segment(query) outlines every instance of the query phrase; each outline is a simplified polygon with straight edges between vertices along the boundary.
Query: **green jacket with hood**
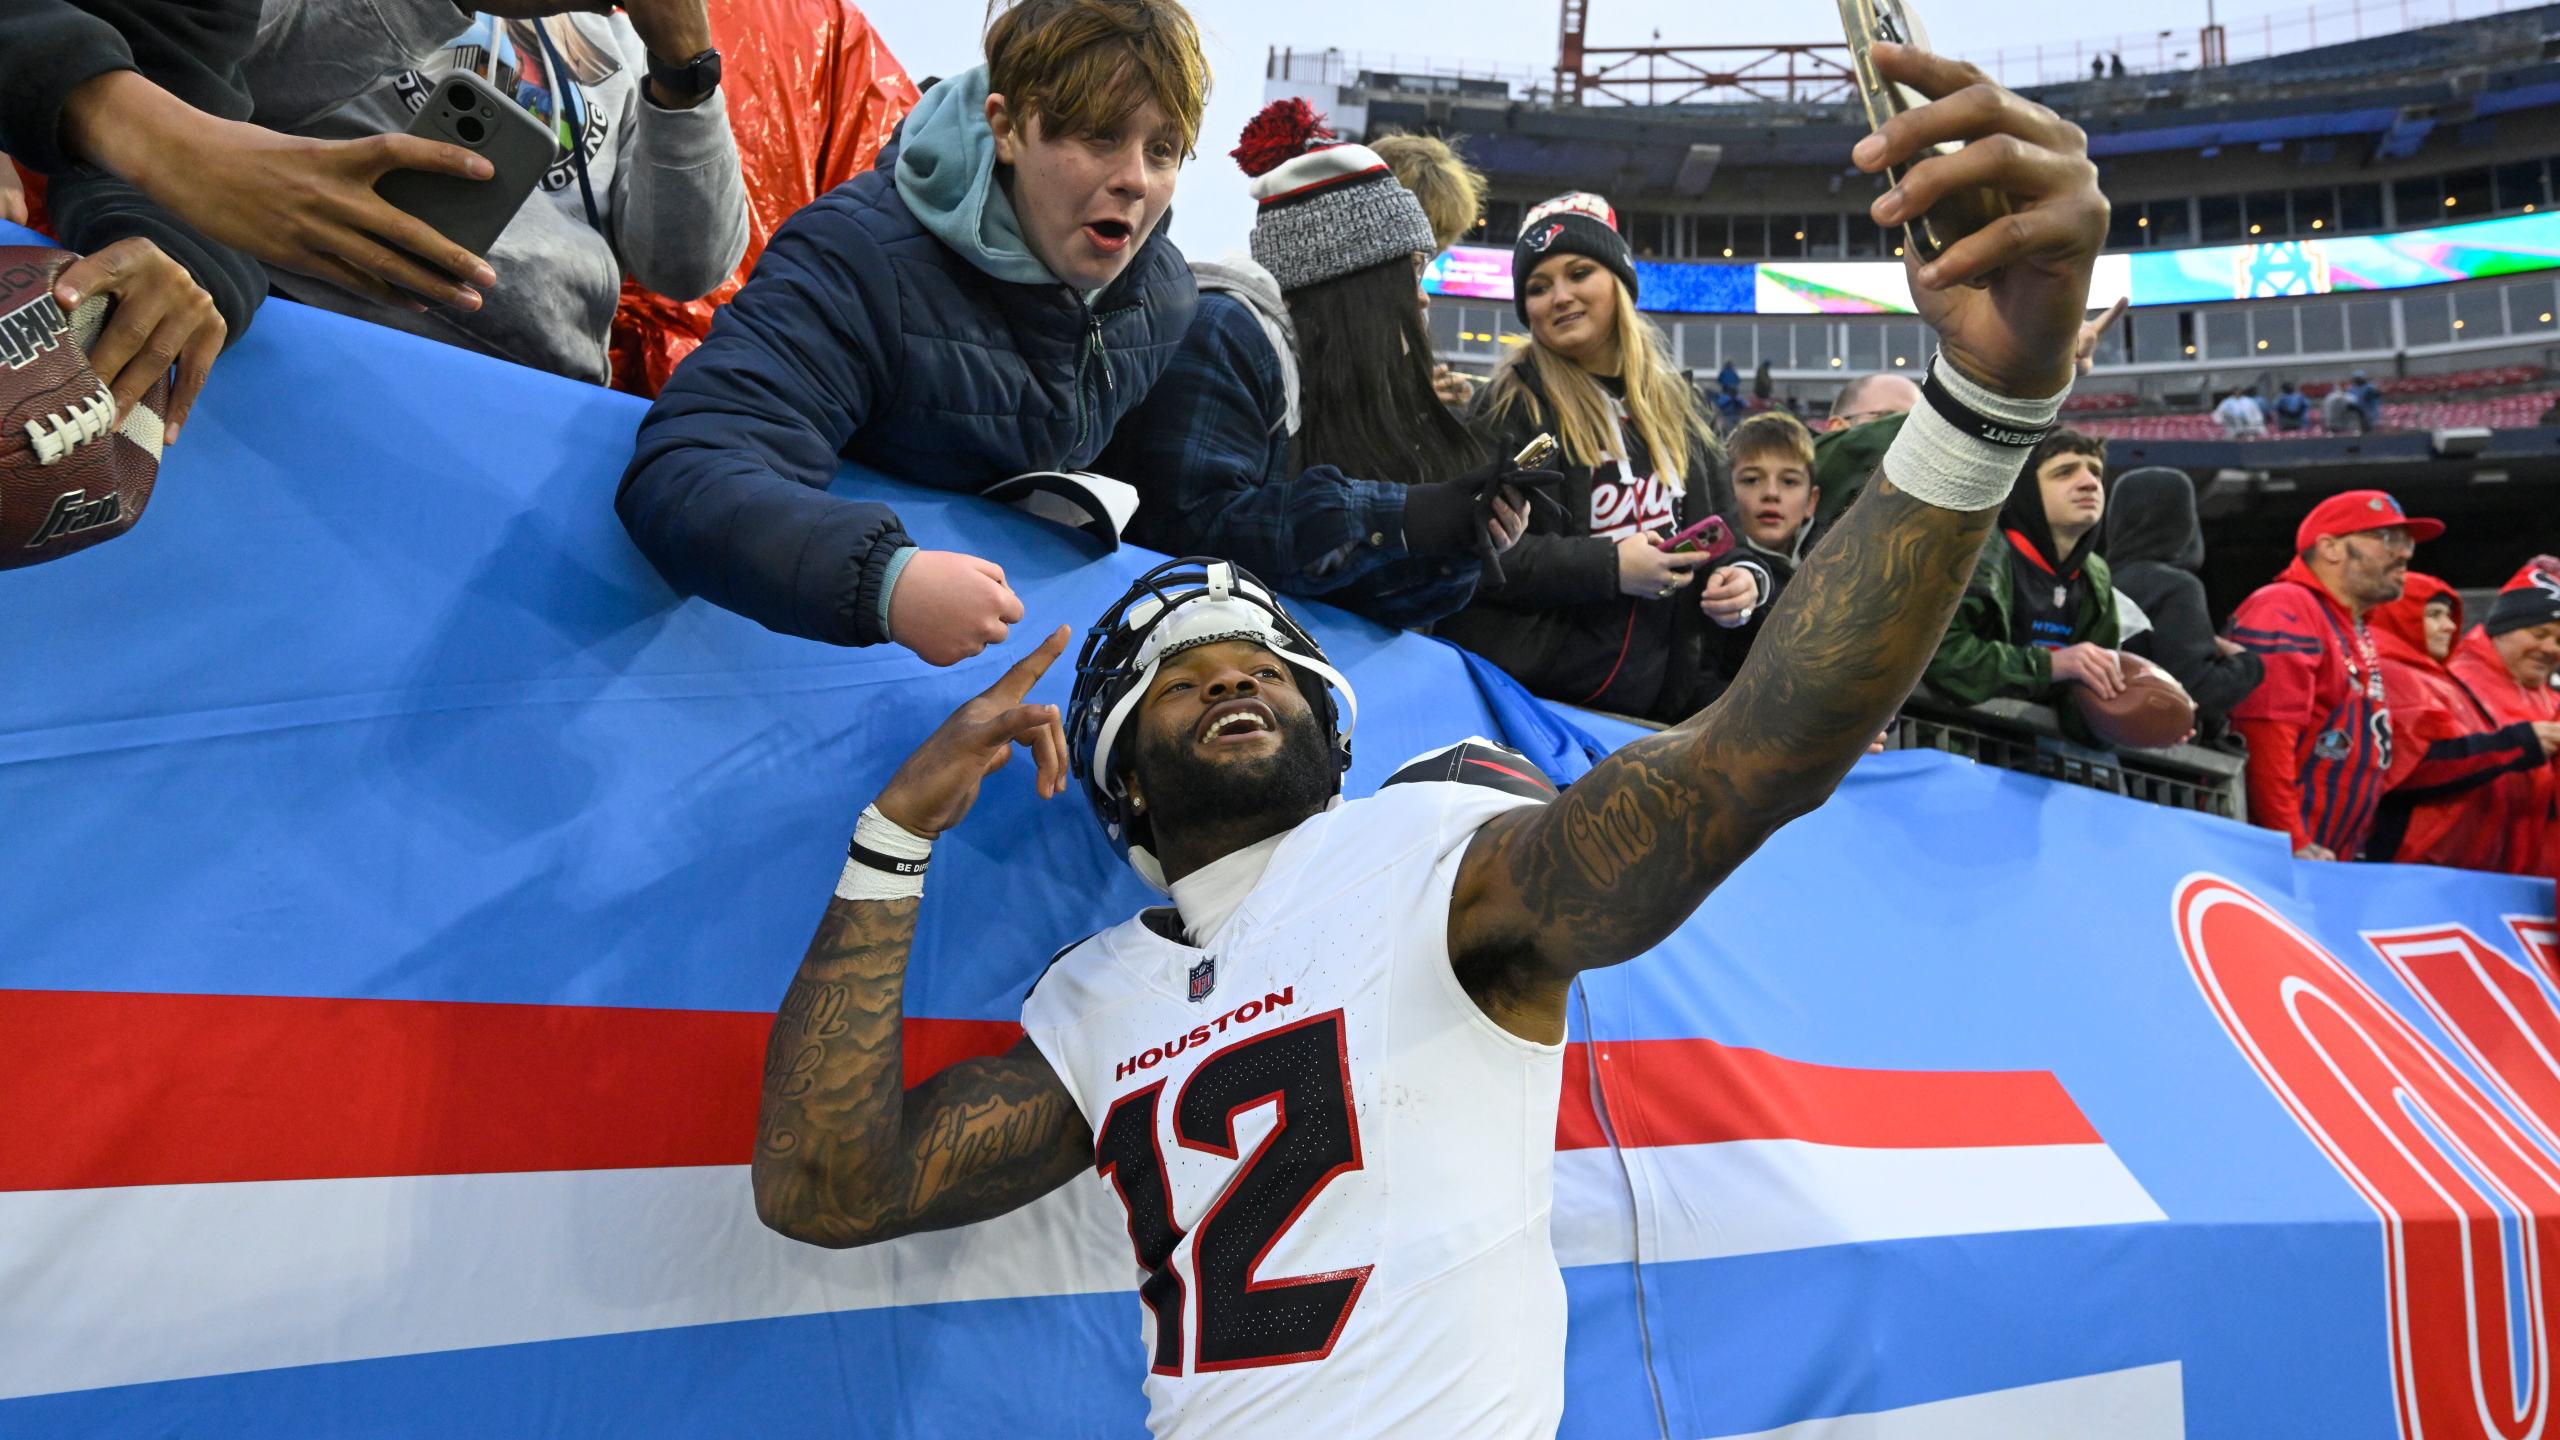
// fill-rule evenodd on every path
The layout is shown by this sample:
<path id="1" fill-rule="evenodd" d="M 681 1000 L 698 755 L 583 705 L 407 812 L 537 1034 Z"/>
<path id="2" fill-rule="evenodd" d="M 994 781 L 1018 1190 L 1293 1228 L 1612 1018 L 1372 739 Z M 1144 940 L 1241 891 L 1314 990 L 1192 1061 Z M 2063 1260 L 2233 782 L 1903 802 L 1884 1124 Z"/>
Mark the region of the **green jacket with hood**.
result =
<path id="1" fill-rule="evenodd" d="M 2103 523 L 2081 538 L 2068 555 L 2057 557 L 2040 487 L 2032 475 L 2021 475 L 2001 513 L 1999 531 L 1987 542 L 1966 591 L 1925 674 L 1926 682 L 1948 697 L 1968 706 L 1999 697 L 2056 705 L 2067 733 L 2085 741 L 2092 740 L 2072 706 L 2059 704 L 2063 687 L 2052 676 L 2052 648 L 2019 639 L 2017 587 L 2024 579 L 2067 586 L 2071 591 L 2071 624 L 2064 644 L 2090 643 L 2114 649 L 2121 639 L 2111 573 L 2098 552 Z"/>

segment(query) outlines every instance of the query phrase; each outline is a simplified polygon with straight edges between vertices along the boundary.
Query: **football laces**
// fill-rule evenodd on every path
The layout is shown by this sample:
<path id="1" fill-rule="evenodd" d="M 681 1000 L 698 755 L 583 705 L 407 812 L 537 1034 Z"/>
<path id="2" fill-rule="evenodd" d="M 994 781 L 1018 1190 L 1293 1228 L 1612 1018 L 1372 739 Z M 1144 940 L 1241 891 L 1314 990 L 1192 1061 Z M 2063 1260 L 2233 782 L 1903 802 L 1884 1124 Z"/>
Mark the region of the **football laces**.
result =
<path id="1" fill-rule="evenodd" d="M 41 415 L 24 423 L 30 444 L 40 466 L 50 466 L 67 458 L 79 449 L 113 432 L 114 402 L 111 391 L 101 383 L 94 393 L 64 410 Z"/>

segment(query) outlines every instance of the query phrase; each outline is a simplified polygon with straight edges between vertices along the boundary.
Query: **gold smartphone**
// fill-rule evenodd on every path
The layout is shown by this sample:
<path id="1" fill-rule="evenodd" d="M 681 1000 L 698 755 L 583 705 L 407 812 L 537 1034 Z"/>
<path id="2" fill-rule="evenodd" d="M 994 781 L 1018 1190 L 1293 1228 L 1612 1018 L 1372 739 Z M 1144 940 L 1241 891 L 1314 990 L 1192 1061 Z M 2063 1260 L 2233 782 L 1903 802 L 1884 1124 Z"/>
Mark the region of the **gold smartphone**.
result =
<path id="1" fill-rule="evenodd" d="M 1883 79 L 1876 71 L 1870 50 L 1878 42 L 1893 42 L 1928 51 L 1931 47 L 1925 30 L 1904 0 L 1837 0 L 1856 83 L 1870 129 L 1878 130 L 1896 116 L 1930 103 L 1928 97 L 1911 87 Z M 1973 188 L 1944 194 L 1925 212 L 1905 224 L 1906 244 L 1924 262 L 1934 260 L 1953 244 L 2010 212 L 2005 195 L 1987 188 Z M 1904 167 L 1896 165 L 1885 170 L 1889 184 L 1900 185 Z M 1953 141 L 1931 147 L 1939 155 L 1952 154 L 1962 147 Z"/>
<path id="2" fill-rule="evenodd" d="M 1516 454 L 1512 463 L 1515 469 L 1532 470 L 1541 468 L 1552 456 L 1558 448 L 1558 443 L 1551 433 L 1541 432 L 1535 436 Z"/>

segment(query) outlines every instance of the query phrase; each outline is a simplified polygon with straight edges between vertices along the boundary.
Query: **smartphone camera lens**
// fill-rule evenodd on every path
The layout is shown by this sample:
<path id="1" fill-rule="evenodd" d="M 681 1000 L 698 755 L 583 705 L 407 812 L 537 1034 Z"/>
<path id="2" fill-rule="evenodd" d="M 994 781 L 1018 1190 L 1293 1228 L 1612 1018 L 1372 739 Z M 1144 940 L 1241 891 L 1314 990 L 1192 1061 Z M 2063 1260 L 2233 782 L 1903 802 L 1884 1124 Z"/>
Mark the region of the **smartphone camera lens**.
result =
<path id="1" fill-rule="evenodd" d="M 455 124 L 455 132 L 464 143 L 476 147 L 484 141 L 487 133 L 485 125 L 478 119 L 472 116 L 466 115 L 458 118 Z"/>

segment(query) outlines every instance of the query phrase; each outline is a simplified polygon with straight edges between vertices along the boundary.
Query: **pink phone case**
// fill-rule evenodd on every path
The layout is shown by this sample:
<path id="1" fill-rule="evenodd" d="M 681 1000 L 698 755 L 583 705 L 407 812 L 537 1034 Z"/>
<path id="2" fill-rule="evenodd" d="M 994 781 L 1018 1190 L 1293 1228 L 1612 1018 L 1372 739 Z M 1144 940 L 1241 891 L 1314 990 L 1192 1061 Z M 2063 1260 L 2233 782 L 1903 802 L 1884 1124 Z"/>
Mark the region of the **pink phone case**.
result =
<path id="1" fill-rule="evenodd" d="M 1711 515 L 1674 535 L 1664 548 L 1677 552 L 1702 551 L 1711 559 L 1718 558 L 1732 548 L 1734 541 L 1730 529 L 1719 516 Z"/>

